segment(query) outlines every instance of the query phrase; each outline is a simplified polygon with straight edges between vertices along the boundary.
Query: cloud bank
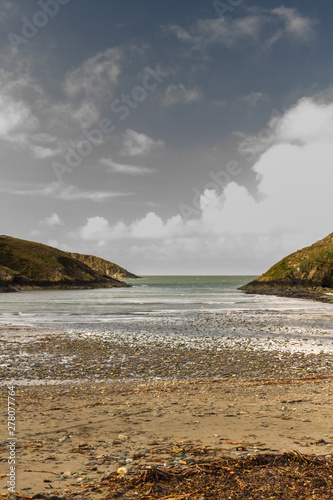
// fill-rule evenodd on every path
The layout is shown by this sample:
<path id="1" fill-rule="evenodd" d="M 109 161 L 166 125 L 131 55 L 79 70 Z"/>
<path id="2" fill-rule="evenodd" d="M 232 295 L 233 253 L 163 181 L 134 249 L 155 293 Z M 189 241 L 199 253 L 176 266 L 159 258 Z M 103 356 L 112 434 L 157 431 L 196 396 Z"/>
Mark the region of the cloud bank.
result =
<path id="1" fill-rule="evenodd" d="M 260 185 L 261 201 L 256 201 L 245 188 L 233 182 L 229 183 L 222 194 L 213 189 L 204 191 L 199 200 L 200 216 L 185 221 L 179 213 L 165 220 L 153 211 L 127 224 L 121 221 L 111 225 L 105 217 L 90 217 L 80 231 L 80 237 L 87 241 L 104 241 L 115 242 L 120 240 L 131 249 L 133 257 L 147 261 L 165 261 L 170 264 L 170 271 L 180 255 L 188 255 L 189 261 L 198 270 L 210 259 L 217 272 L 234 272 L 235 268 L 250 272 L 258 272 L 259 267 L 271 265 L 278 259 L 329 234 L 332 230 L 333 199 L 332 194 L 333 170 L 332 162 L 333 152 L 333 102 L 325 101 L 318 97 L 304 98 L 278 118 L 274 117 L 274 133 L 253 169 L 261 179 Z"/>

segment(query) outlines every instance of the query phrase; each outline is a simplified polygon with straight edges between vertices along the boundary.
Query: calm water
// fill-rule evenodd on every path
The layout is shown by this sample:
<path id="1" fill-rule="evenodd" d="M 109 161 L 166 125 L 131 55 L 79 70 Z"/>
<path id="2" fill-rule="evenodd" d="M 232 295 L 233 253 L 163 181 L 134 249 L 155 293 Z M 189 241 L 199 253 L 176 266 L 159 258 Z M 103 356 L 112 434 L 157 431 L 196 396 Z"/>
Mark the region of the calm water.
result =
<path id="1" fill-rule="evenodd" d="M 271 296 L 247 295 L 236 288 L 250 281 L 255 277 L 247 276 L 152 276 L 136 280 L 127 280 L 132 288 L 61 291 L 39 291 L 5 294 L 0 294 L 0 323 L 23 324 L 34 324 L 54 326 L 66 325 L 99 324 L 117 321 L 129 322 L 147 319 L 192 315 L 197 313 L 238 311 L 265 312 L 323 314 L 333 314 L 333 305 L 304 300 L 283 298 Z"/>

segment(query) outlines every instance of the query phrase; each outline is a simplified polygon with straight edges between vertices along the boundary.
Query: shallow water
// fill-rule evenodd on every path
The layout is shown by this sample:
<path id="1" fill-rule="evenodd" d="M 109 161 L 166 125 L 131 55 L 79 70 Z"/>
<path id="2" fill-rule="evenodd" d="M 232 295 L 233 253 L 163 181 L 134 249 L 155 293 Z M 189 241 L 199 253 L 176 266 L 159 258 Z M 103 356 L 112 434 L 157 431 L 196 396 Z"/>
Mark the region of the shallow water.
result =
<path id="1" fill-rule="evenodd" d="M 105 328 L 108 323 L 120 322 L 128 324 L 139 320 L 168 317 L 190 316 L 199 311 L 203 313 L 228 313 L 234 311 L 246 311 L 250 313 L 269 313 L 279 312 L 287 315 L 298 313 L 302 316 L 306 315 L 320 315 L 324 316 L 333 314 L 333 305 L 305 300 L 261 295 L 248 295 L 236 288 L 250 281 L 255 277 L 246 276 L 152 276 L 136 280 L 125 280 L 133 287 L 118 289 L 36 291 L 6 294 L 0 294 L 0 324 L 9 323 L 16 325 L 65 326 L 78 327 L 84 324 L 103 324 Z"/>
<path id="2" fill-rule="evenodd" d="M 325 374 L 331 372 L 333 348 L 333 305 L 306 300 L 247 294 L 236 289 L 253 277 L 192 277 L 148 277 L 138 280 L 129 280 L 132 288 L 64 291 L 37 291 L 0 295 L 0 369 L 7 380 L 12 378 L 24 384 L 28 380 L 43 380 L 47 383 L 55 383 L 57 373 L 59 380 L 77 380 L 96 379 L 110 376 L 112 366 L 119 366 L 117 377 L 138 377 L 154 363 L 157 378 L 169 376 L 169 371 L 163 368 L 172 351 L 178 360 L 188 358 L 185 376 L 201 377 L 214 368 L 212 377 L 219 376 L 221 359 L 232 360 L 243 353 L 250 357 L 256 352 L 259 360 L 269 351 L 276 360 L 281 360 L 281 373 L 292 373 L 300 362 L 304 373 Z M 99 374 L 89 372 L 90 366 L 101 366 Z M 257 373 L 270 373 L 267 363 Z M 174 372 L 179 373 L 180 367 L 175 363 Z"/>

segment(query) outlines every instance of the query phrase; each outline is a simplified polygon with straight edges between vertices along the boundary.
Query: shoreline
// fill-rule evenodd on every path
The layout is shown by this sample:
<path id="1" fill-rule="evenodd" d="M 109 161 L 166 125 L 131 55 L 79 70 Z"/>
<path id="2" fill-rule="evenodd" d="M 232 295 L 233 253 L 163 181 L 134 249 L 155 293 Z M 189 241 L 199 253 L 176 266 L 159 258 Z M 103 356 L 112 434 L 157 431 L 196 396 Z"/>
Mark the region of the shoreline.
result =
<path id="1" fill-rule="evenodd" d="M 270 377 L 288 377 L 294 372 L 300 377 L 329 374 L 333 371 L 333 314 L 265 313 L 234 312 L 228 316 L 224 314 L 196 314 L 183 318 L 143 318 L 129 322 L 116 321 L 106 324 L 71 324 L 48 327 L 23 325 L 22 323 L 0 324 L 0 375 L 2 380 L 37 380 L 50 383 L 54 380 L 98 380 L 102 381 L 123 380 L 173 380 L 210 379 Z"/>
<path id="2" fill-rule="evenodd" d="M 279 297 L 294 298 L 319 302 L 333 304 L 333 292 L 332 288 L 310 287 L 296 285 L 294 286 L 287 282 L 285 284 L 281 283 L 254 281 L 240 287 L 238 289 L 249 295 L 273 295 Z"/>

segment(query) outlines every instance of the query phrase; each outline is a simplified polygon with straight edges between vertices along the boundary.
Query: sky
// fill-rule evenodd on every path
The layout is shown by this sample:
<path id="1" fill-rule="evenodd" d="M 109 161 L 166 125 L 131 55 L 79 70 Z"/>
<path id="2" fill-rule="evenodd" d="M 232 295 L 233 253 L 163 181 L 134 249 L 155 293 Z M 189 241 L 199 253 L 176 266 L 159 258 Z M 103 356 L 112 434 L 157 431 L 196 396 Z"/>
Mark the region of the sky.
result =
<path id="1" fill-rule="evenodd" d="M 57 247 L 63 250 L 95 255 L 116 263 L 139 275 L 168 274 L 259 275 L 285 256 L 332 233 L 333 195 L 333 60 L 331 56 L 333 4 L 316 0 L 265 1 L 261 0 L 159 0 L 0 0 L 0 233 Z"/>

